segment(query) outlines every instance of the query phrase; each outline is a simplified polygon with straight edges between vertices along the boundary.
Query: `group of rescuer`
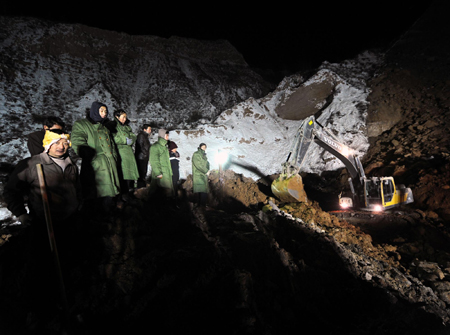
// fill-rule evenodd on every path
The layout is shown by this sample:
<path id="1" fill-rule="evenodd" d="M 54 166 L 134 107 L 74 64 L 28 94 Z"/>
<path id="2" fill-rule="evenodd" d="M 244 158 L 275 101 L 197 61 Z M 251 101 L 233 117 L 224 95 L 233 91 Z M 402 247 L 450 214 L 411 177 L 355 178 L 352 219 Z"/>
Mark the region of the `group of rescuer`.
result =
<path id="1" fill-rule="evenodd" d="M 26 229 L 30 247 L 38 265 L 49 251 L 48 245 L 42 239 L 51 239 L 48 222 L 50 221 L 56 236 L 66 236 L 63 247 L 70 251 L 75 249 L 70 247 L 70 231 L 77 225 L 71 224 L 82 215 L 113 213 L 121 209 L 124 203 L 130 200 L 136 189 L 148 186 L 148 195 L 158 197 L 163 194 L 170 199 L 177 199 L 180 154 L 176 143 L 169 140 L 169 130 L 158 129 L 158 139 L 154 144 L 150 144 L 151 125 L 145 123 L 137 136 L 132 132 L 126 112 L 122 110 L 115 111 L 113 120 L 108 120 L 108 109 L 105 104 L 95 101 L 86 112 L 86 117 L 75 121 L 70 134 L 66 131 L 64 122 L 58 117 L 46 117 L 42 129 L 28 135 L 28 146 L 31 156 L 20 161 L 10 174 L 4 189 L 4 197 L 7 207 Z M 200 206 L 205 206 L 208 191 L 208 176 L 210 167 L 206 154 L 206 144 L 201 143 L 192 157 L 193 190 Z M 36 280 L 30 277 L 29 287 L 31 305 L 43 300 L 34 296 L 43 290 L 38 289 Z M 152 169 L 150 184 L 146 184 L 148 164 Z M 35 309 L 39 312 L 40 306 L 36 304 Z"/>
<path id="2" fill-rule="evenodd" d="M 44 121 L 43 129 L 28 135 L 28 146 L 31 156 L 19 162 L 10 176 L 4 190 L 5 200 L 9 209 L 25 226 L 33 220 L 41 220 L 45 219 L 42 197 L 36 167 L 38 163 L 42 166 L 51 217 L 54 222 L 67 220 L 84 203 L 93 208 L 107 211 L 115 207 L 120 207 L 127 200 L 136 187 L 145 187 L 148 164 L 151 168 L 151 178 L 149 188 L 149 193 L 160 191 L 167 197 L 176 197 L 179 180 L 179 163 L 180 155 L 177 144 L 169 139 L 169 131 L 159 128 L 157 141 L 150 145 L 150 136 L 152 129 L 149 124 L 144 124 L 138 135 L 133 134 L 125 110 L 114 111 L 114 120 L 108 120 L 108 109 L 106 105 L 96 101 L 86 113 L 86 118 L 75 121 L 70 135 L 66 130 L 64 122 L 56 117 L 49 117 Z M 207 195 L 209 191 L 207 175 L 210 167 L 206 154 L 206 143 L 201 143 L 192 158 L 193 191 L 197 196 L 198 205 L 205 206 Z M 69 153 L 70 146 L 81 161 L 80 171 Z M 28 199 L 28 212 L 26 208 L 25 195 Z"/>

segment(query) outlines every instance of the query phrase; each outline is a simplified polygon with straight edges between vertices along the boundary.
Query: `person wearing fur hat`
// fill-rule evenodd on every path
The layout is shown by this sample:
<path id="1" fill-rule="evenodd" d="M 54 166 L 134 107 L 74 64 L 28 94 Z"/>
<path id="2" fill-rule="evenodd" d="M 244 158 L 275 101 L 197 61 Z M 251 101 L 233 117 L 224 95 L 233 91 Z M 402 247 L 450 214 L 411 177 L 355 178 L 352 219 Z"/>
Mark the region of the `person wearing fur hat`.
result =
<path id="1" fill-rule="evenodd" d="M 99 199 L 103 200 L 103 204 L 108 207 L 120 192 L 120 181 L 117 167 L 118 155 L 115 145 L 109 130 L 105 125 L 108 121 L 108 110 L 106 105 L 97 101 L 92 103 L 91 108 L 87 112 L 86 118 L 75 121 L 72 130 L 72 146 L 76 154 L 81 157 L 82 161 L 81 170 L 81 175 L 80 173 L 83 195 L 85 199 Z"/>
<path id="2" fill-rule="evenodd" d="M 171 166 L 172 172 L 172 182 L 174 190 L 175 196 L 177 196 L 178 185 L 179 177 L 179 170 L 180 154 L 177 149 L 178 147 L 176 143 L 172 141 L 168 141 L 168 147 Z"/>
<path id="3" fill-rule="evenodd" d="M 149 158 L 151 169 L 151 180 L 149 192 L 151 194 L 160 189 L 165 196 L 173 196 L 172 172 L 168 147 L 169 132 L 165 129 L 159 129 L 158 134 L 158 138 L 157 142 L 153 144 L 150 148 L 150 154 Z"/>
<path id="4" fill-rule="evenodd" d="M 206 206 L 207 198 L 207 194 L 209 193 L 208 176 L 210 165 L 207 159 L 206 152 L 207 147 L 205 143 L 201 143 L 199 146 L 197 151 L 193 153 L 192 160 L 193 188 L 193 191 L 198 197 L 197 201 L 199 206 L 204 207 Z"/>
<path id="5" fill-rule="evenodd" d="M 65 124 L 59 117 L 53 116 L 47 116 L 44 120 L 42 129 L 31 133 L 27 137 L 28 141 L 27 142 L 27 146 L 31 155 L 32 156 L 40 153 L 44 151 L 42 144 L 45 134 L 46 130 L 53 129 L 57 129 L 64 130 Z"/>
<path id="6" fill-rule="evenodd" d="M 79 223 L 79 209 L 81 202 L 81 192 L 77 165 L 69 158 L 68 151 L 71 143 L 69 134 L 56 130 L 46 130 L 43 141 L 43 152 L 20 161 L 10 175 L 4 189 L 4 198 L 8 208 L 19 220 L 24 228 L 18 238 L 23 247 L 14 254 L 26 263 L 22 279 L 18 283 L 21 287 L 22 297 L 18 297 L 35 320 L 42 322 L 51 314 L 50 310 L 58 310 L 58 305 L 61 306 L 61 300 L 57 290 L 58 282 L 54 275 L 56 267 L 54 263 L 55 249 L 50 249 L 48 225 L 49 220 L 47 216 L 49 211 L 53 229 L 52 236 L 56 241 L 59 258 L 65 261 L 61 271 L 66 275 L 66 270 L 78 261 L 79 245 L 78 231 Z M 46 198 L 41 193 L 38 171 L 39 163 L 42 167 L 45 183 Z M 48 207 L 44 203 L 43 199 L 47 199 Z"/>
<path id="7" fill-rule="evenodd" d="M 78 169 L 67 153 L 70 143 L 70 135 L 61 131 L 55 130 L 51 131 L 47 130 L 44 137 L 43 143 L 44 151 L 37 155 L 30 157 L 19 162 L 11 174 L 4 190 L 4 195 L 7 207 L 22 223 L 27 224 L 33 219 L 45 220 L 45 216 L 39 182 L 37 174 L 37 164 L 42 164 L 47 190 L 51 215 L 53 221 L 61 221 L 66 219 L 74 213 L 79 206 L 81 199 L 80 187 Z M 29 214 L 26 209 L 24 198 L 26 195 L 28 199 Z"/>

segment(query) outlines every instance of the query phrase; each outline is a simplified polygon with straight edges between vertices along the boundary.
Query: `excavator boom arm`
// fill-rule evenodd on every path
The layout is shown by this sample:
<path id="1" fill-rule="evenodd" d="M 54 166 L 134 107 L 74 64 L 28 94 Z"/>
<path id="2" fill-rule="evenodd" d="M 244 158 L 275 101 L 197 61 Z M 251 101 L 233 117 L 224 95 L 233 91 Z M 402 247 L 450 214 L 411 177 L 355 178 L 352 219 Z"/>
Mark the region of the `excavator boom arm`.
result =
<path id="1" fill-rule="evenodd" d="M 348 170 L 353 180 L 357 181 L 355 187 L 360 190 L 362 186 L 364 175 L 364 171 L 357 157 L 353 155 L 352 150 L 338 141 L 334 135 L 316 121 L 314 116 L 310 116 L 309 118 L 305 119 L 299 128 L 292 144 L 286 161 L 283 166 L 283 171 L 279 178 L 272 183 L 272 192 L 281 199 L 289 199 L 293 198 L 299 201 L 306 199 L 301 178 L 298 174 L 313 141 L 323 148 L 331 153 L 342 161 Z"/>
<path id="2" fill-rule="evenodd" d="M 365 176 L 362 166 L 358 158 L 354 155 L 352 150 L 348 147 L 340 142 L 330 131 L 322 126 L 315 120 L 314 116 L 311 116 L 303 122 L 298 131 L 293 143 L 290 154 L 287 160 L 289 164 L 296 167 L 298 171 L 300 170 L 310 146 L 311 143 L 314 142 L 341 160 L 348 170 L 353 179 L 359 179 Z"/>

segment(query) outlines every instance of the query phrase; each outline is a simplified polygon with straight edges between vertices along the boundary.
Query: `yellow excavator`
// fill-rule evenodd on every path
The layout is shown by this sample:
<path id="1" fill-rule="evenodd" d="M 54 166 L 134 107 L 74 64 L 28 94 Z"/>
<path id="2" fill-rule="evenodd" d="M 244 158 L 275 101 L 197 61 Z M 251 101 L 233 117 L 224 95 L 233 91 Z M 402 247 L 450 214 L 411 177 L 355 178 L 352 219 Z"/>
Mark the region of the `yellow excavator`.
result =
<path id="1" fill-rule="evenodd" d="M 349 181 L 352 197 L 343 197 L 339 196 L 339 203 L 342 208 L 353 208 L 371 211 L 380 211 L 390 209 L 399 205 L 411 203 L 414 201 L 412 192 L 410 188 L 405 188 L 403 184 L 396 187 L 393 177 L 366 177 L 361 163 L 359 159 L 350 148 L 340 142 L 332 132 L 318 123 L 313 115 L 304 120 L 296 134 L 286 161 L 282 166 L 282 172 L 278 178 L 272 182 L 271 188 L 274 195 L 282 202 L 307 202 L 307 196 L 304 190 L 302 179 L 299 173 L 311 143 L 314 142 L 341 160 L 347 169 L 351 177 Z"/>

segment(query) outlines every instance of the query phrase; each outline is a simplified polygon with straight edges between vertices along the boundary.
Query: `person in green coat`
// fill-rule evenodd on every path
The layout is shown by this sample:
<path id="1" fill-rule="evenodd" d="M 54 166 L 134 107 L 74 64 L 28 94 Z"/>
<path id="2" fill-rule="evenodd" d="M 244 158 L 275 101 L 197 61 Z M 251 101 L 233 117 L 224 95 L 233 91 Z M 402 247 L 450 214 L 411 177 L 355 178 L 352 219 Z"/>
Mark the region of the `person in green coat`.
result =
<path id="1" fill-rule="evenodd" d="M 119 192 L 120 188 L 119 173 L 118 175 L 117 164 L 118 156 L 114 142 L 108 129 L 105 125 L 107 121 L 108 110 L 106 105 L 97 101 L 92 103 L 91 108 L 87 112 L 86 118 L 75 121 L 72 130 L 72 147 L 77 155 L 82 158 L 80 177 L 84 199 L 91 199 L 102 198 L 108 206 Z"/>
<path id="2" fill-rule="evenodd" d="M 118 110 L 114 112 L 114 120 L 109 123 L 109 128 L 117 148 L 119 156 L 120 164 L 118 164 L 119 170 L 119 176 L 121 180 L 121 194 L 127 194 L 134 186 L 134 181 L 138 180 L 139 176 L 137 165 L 132 146 L 136 142 L 137 136 L 132 131 L 131 127 L 128 125 L 127 114 L 124 110 Z"/>
<path id="3" fill-rule="evenodd" d="M 207 198 L 207 194 L 209 193 L 208 176 L 210 165 L 207 159 L 206 152 L 207 147 L 205 143 L 201 143 L 199 146 L 197 151 L 193 154 L 192 159 L 193 186 L 193 192 L 198 194 L 198 205 L 203 207 L 206 206 Z"/>
<path id="4" fill-rule="evenodd" d="M 168 146 L 169 132 L 164 129 L 159 129 L 157 142 L 150 147 L 150 153 L 149 158 L 151 169 L 151 180 L 149 192 L 151 194 L 160 189 L 165 196 L 173 196 L 174 194 L 172 182 L 172 172 L 169 153 Z"/>

